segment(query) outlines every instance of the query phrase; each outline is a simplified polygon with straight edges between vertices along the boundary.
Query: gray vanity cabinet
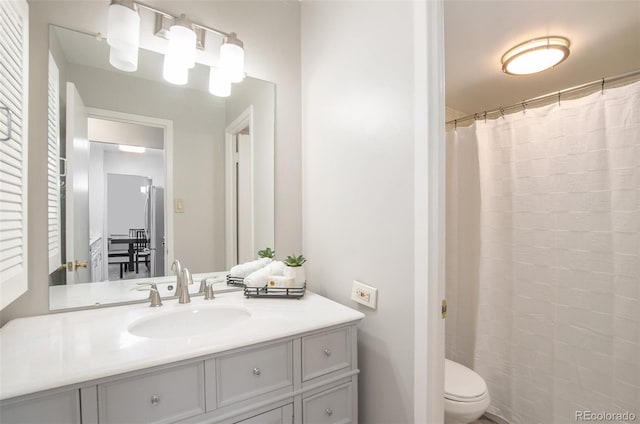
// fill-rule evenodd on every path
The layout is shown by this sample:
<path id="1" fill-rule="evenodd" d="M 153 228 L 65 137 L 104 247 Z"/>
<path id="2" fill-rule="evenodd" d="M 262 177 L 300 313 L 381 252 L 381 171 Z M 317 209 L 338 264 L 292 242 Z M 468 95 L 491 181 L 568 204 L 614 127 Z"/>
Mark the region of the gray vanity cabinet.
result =
<path id="1" fill-rule="evenodd" d="M 161 423 L 268 424 L 340 424 L 357 423 L 357 344 L 355 323 L 313 331 L 300 335 L 244 347 L 216 354 L 100 379 L 68 387 L 2 401 L 0 405 L 0 421 L 4 424 L 22 423 L 107 424 Z"/>

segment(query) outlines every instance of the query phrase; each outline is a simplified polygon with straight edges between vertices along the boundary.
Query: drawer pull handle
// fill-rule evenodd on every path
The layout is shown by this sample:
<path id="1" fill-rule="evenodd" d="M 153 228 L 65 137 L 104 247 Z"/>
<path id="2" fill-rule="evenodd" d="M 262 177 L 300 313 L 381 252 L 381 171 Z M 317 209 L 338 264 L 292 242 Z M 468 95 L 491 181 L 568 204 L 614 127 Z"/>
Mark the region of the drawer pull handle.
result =
<path id="1" fill-rule="evenodd" d="M 159 404 L 160 400 L 160 399 L 159 395 L 153 395 L 151 398 L 151 402 L 154 406 L 155 405 Z"/>
<path id="2" fill-rule="evenodd" d="M 326 348 L 324 349 L 324 353 L 327 357 L 331 356 L 332 353 L 330 349 Z"/>
<path id="3" fill-rule="evenodd" d="M 330 408 L 327 408 L 325 411 L 326 415 L 328 416 L 332 416 L 333 412 Z"/>
<path id="4" fill-rule="evenodd" d="M 253 374 L 256 376 L 260 376 L 261 372 L 259 368 L 254 368 L 253 370 Z"/>

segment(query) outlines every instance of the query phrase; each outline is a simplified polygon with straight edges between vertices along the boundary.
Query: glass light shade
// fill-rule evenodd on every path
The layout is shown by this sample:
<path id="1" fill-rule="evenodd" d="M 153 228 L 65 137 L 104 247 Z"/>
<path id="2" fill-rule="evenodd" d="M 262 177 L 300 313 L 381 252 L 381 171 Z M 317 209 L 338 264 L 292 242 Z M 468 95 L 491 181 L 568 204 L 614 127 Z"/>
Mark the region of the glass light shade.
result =
<path id="1" fill-rule="evenodd" d="M 566 38 L 557 36 L 537 38 L 518 45 L 506 52 L 501 59 L 503 72 L 513 75 L 526 75 L 536 73 L 551 68 L 565 60 L 569 55 L 570 41 Z"/>
<path id="2" fill-rule="evenodd" d="M 231 83 L 228 78 L 228 75 L 226 71 L 220 68 L 210 67 L 209 84 L 209 92 L 214 95 L 220 97 L 228 97 L 231 93 Z"/>
<path id="3" fill-rule="evenodd" d="M 171 57 L 167 54 L 164 58 L 163 69 L 163 76 L 165 80 L 173 84 L 178 85 L 185 85 L 188 81 L 188 68 L 182 66 L 182 64 L 178 63 Z"/>
<path id="4" fill-rule="evenodd" d="M 114 47 L 110 47 L 109 61 L 111 65 L 120 70 L 127 72 L 135 72 L 138 67 L 138 48 L 132 48 L 118 49 Z"/>
<path id="5" fill-rule="evenodd" d="M 120 50 L 138 49 L 139 45 L 140 31 L 140 14 L 132 8 L 117 3 L 113 3 L 109 6 L 108 13 L 107 43 L 113 48 Z"/>
<path id="6" fill-rule="evenodd" d="M 244 61 L 244 50 L 240 41 L 235 38 L 227 38 L 220 48 L 220 67 L 227 72 L 229 80 L 234 83 L 240 82 L 245 78 Z"/>
<path id="7" fill-rule="evenodd" d="M 169 43 L 167 55 L 172 57 L 172 60 L 179 64 L 186 69 L 190 69 L 195 66 L 196 46 L 197 38 L 196 34 L 192 29 L 182 25 L 177 24 L 172 26 L 169 31 Z"/>

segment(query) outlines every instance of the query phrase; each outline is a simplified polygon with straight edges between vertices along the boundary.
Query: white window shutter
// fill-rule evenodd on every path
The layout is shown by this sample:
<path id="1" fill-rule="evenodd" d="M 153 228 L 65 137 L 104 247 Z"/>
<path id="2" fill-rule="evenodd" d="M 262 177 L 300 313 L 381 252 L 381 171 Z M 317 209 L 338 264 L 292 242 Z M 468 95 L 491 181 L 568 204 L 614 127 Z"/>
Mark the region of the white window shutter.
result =
<path id="1" fill-rule="evenodd" d="M 28 6 L 25 0 L 2 0 L 0 4 L 0 78 L 0 154 L 0 310 L 28 290 L 27 268 L 27 184 L 28 70 Z"/>
<path id="2" fill-rule="evenodd" d="M 48 165 L 47 172 L 48 178 L 47 182 L 48 202 L 48 233 L 49 273 L 54 272 L 58 268 L 61 263 L 61 225 L 60 202 L 60 143 L 59 74 L 59 70 L 51 53 L 49 54 L 48 109 Z"/>

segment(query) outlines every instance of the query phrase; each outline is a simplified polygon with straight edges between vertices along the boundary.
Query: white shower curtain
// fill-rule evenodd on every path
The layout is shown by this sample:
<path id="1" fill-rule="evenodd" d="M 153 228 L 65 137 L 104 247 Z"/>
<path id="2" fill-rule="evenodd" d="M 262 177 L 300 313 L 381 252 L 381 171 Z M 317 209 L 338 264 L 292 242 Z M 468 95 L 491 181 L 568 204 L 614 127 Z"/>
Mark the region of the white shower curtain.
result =
<path id="1" fill-rule="evenodd" d="M 640 423 L 640 82 L 518 113 L 448 132 L 447 239 L 447 292 L 451 313 L 447 321 L 447 356 L 475 369 L 487 381 L 492 400 L 489 411 L 513 424 L 575 423 L 580 413 L 632 413 Z M 625 422 L 625 416 L 605 415 L 603 422 Z"/>

